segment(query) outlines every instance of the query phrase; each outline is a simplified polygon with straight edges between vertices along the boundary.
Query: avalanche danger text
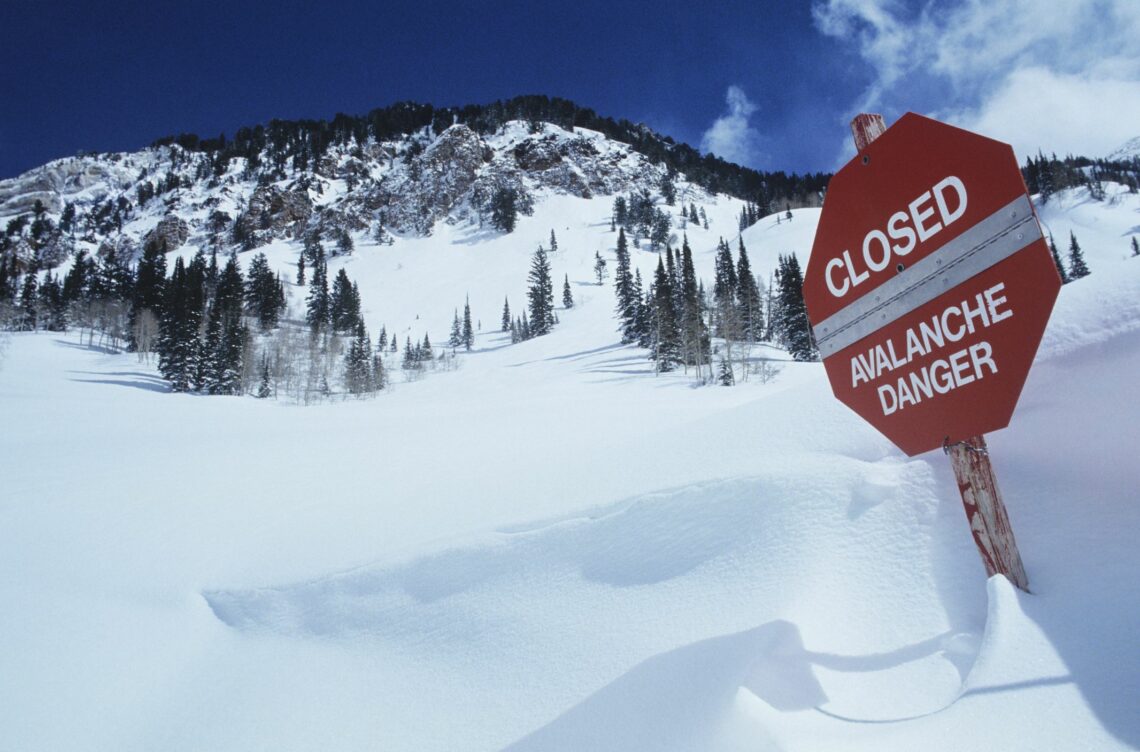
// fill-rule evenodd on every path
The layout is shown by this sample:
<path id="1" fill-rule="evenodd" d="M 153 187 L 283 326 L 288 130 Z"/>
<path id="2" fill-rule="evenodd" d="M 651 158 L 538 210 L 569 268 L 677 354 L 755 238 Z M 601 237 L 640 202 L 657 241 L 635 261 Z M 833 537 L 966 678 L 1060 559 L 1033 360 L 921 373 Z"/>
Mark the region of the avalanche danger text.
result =
<path id="1" fill-rule="evenodd" d="M 900 339 L 890 338 L 851 357 L 852 388 L 869 384 L 889 375 L 889 379 L 876 388 L 883 415 L 889 415 L 997 373 L 998 368 L 990 341 L 981 340 L 966 344 L 954 352 L 908 370 L 907 366 L 935 352 L 1010 318 L 1014 315 L 1004 294 L 1005 284 L 1000 282 L 978 294 L 953 305 L 907 329 Z"/>

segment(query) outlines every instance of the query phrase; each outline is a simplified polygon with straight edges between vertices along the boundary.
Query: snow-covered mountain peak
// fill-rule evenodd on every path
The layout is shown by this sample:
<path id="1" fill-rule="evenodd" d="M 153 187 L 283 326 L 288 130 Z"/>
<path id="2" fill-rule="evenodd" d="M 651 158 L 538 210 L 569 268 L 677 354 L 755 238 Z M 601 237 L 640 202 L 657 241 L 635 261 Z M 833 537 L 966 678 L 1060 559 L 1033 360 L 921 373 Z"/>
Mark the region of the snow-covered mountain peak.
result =
<path id="1" fill-rule="evenodd" d="M 1140 135 L 1127 141 L 1107 156 L 1108 161 L 1121 161 L 1128 160 L 1140 157 Z"/>

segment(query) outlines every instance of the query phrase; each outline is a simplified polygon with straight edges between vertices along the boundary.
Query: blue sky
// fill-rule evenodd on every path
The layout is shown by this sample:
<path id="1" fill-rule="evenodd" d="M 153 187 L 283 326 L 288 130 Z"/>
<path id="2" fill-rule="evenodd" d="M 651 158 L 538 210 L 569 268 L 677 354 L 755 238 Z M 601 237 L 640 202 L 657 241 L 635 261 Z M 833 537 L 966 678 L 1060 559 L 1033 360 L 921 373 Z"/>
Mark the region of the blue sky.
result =
<path id="1" fill-rule="evenodd" d="M 0 18 L 7 39 L 0 49 L 0 178 L 82 150 L 130 150 L 180 130 L 210 136 L 274 118 L 327 118 L 411 99 L 443 105 L 487 102 L 529 92 L 567 97 L 602 114 L 639 121 L 675 138 L 754 167 L 798 171 L 835 169 L 850 152 L 846 121 L 860 109 L 885 112 L 889 121 L 910 108 L 1011 141 L 1020 150 L 1104 154 L 1140 132 L 1140 58 L 1133 50 L 1140 35 L 1140 2 L 1103 0 L 911 3 L 900 0 L 821 0 L 810 2 L 617 3 L 613 2 L 299 2 L 206 4 L 149 2 L 5 3 Z"/>

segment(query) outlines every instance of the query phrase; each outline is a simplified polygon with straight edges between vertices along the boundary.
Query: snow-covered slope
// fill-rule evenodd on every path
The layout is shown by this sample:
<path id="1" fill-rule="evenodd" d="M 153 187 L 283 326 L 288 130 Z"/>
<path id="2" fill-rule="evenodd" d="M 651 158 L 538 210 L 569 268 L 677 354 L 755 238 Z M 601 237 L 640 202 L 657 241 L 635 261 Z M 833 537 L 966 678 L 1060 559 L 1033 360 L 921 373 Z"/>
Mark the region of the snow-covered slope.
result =
<path id="1" fill-rule="evenodd" d="M 169 394 L 149 363 L 83 346 L 75 334 L 14 334 L 0 363 L 0 730 L 0 749 L 175 750 L 859 750 L 1128 749 L 1140 745 L 1135 632 L 1140 613 L 1136 542 L 1140 527 L 1131 384 L 1140 365 L 1140 259 L 1125 258 L 1140 204 L 1125 192 L 1097 204 L 1077 190 L 1059 193 L 1041 212 L 1059 242 L 1074 229 L 1093 274 L 1064 288 L 1013 425 L 988 439 L 1035 594 L 984 577 L 945 457 L 935 452 L 909 460 L 832 398 L 820 365 L 781 361 L 775 379 L 696 389 L 684 373 L 655 376 L 644 352 L 618 343 L 611 285 L 593 284 L 594 251 L 612 260 L 611 199 L 535 190 L 535 211 L 510 235 L 439 221 L 430 236 L 396 237 L 392 246 L 359 238 L 354 253 L 331 260 L 360 282 L 369 328 L 445 340 L 454 309 L 468 294 L 482 330 L 458 369 L 395 386 L 376 399 L 299 407 L 265 400 Z M 577 303 L 550 335 L 511 346 L 497 324 L 504 294 L 521 311 L 529 255 L 554 229 L 554 278 L 569 276 Z M 742 234 L 755 270 L 764 277 L 782 252 L 806 261 L 819 212 L 804 208 L 789 221 L 768 216 Z M 710 228 L 686 227 L 700 276 L 710 278 L 717 237 L 736 239 L 738 200 L 702 195 Z M 264 249 L 279 269 L 292 269 L 299 244 L 278 238 Z M 657 254 L 635 249 L 634 262 L 647 275 Z"/>

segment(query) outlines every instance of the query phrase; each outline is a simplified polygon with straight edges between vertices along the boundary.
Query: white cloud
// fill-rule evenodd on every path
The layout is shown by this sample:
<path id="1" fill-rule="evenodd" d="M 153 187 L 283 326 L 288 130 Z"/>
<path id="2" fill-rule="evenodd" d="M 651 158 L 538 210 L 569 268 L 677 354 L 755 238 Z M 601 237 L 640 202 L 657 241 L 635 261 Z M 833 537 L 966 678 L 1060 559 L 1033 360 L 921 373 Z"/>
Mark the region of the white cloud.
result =
<path id="1" fill-rule="evenodd" d="M 728 161 L 745 165 L 754 164 L 759 157 L 759 134 L 749 123 L 750 116 L 756 111 L 757 107 L 746 95 L 739 86 L 733 85 L 728 87 L 726 95 L 727 112 L 715 120 L 702 136 L 701 147 L 703 151 L 712 153 Z"/>
<path id="2" fill-rule="evenodd" d="M 989 0 L 964 0 L 956 4 L 931 3 L 912 11 L 895 0 L 827 0 L 812 7 L 816 26 L 822 33 L 851 43 L 875 71 L 876 77 L 851 108 L 855 111 L 883 111 L 890 119 L 911 109 L 1011 142 L 1021 156 L 1043 150 L 1101 157 L 1140 132 L 1140 48 L 1135 44 L 1140 32 L 1140 4 L 1134 0 L 1009 0 L 997 4 Z"/>

